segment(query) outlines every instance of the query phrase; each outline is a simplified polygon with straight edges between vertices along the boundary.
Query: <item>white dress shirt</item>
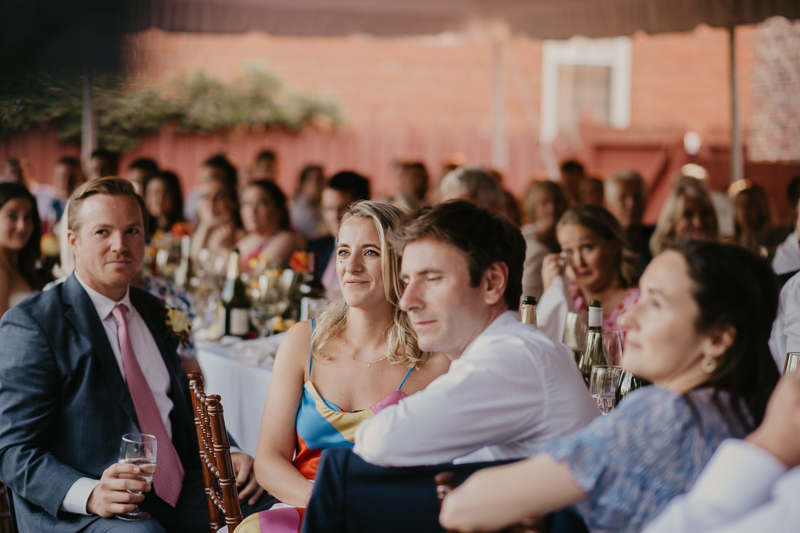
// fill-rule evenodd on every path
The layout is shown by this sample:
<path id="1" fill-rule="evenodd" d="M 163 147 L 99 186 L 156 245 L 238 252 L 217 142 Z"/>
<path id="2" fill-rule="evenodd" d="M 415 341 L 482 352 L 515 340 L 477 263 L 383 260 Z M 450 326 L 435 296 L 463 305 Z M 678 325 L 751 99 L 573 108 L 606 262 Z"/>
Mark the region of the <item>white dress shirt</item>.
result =
<path id="1" fill-rule="evenodd" d="M 371 463 L 386 466 L 408 466 L 452 462 L 475 462 L 528 457 L 538 442 L 569 434 L 582 428 L 600 414 L 577 369 L 572 352 L 563 344 L 555 343 L 534 327 L 520 322 L 516 312 L 508 311 L 498 317 L 470 343 L 459 359 L 453 361 L 448 372 L 431 382 L 427 388 L 383 410 L 373 418 L 362 423 L 356 431 L 354 451 Z"/>
<path id="2" fill-rule="evenodd" d="M 169 416 L 173 408 L 173 402 L 168 396 L 170 389 L 170 376 L 157 345 L 145 322 L 131 303 L 128 290 L 120 301 L 115 301 L 88 287 L 76 272 L 75 276 L 90 298 L 100 318 L 122 375 L 123 380 L 126 380 L 118 338 L 116 322 L 112 314 L 113 309 L 122 302 L 127 308 L 128 329 L 134 353 L 153 395 L 168 436 L 172 438 L 172 430 Z M 61 505 L 62 511 L 81 514 L 90 514 L 85 510 L 89 497 L 99 481 L 87 477 L 78 479 L 68 491 Z"/>
<path id="3" fill-rule="evenodd" d="M 800 531 L 800 466 L 787 473 L 784 465 L 771 455 L 760 448 L 745 441 L 725 440 L 703 471 L 691 491 L 675 499 L 642 533 L 752 533 L 756 532 L 785 533 Z"/>
<path id="4" fill-rule="evenodd" d="M 800 245 L 798 242 L 798 234 L 796 229 L 777 247 L 775 255 L 772 262 L 773 271 L 778 275 L 794 271 L 800 269 Z"/>
<path id="5" fill-rule="evenodd" d="M 787 352 L 800 352 L 800 273 L 789 279 L 781 291 L 777 316 L 773 324 L 771 335 L 769 341 L 770 350 L 780 372 L 783 372 Z"/>

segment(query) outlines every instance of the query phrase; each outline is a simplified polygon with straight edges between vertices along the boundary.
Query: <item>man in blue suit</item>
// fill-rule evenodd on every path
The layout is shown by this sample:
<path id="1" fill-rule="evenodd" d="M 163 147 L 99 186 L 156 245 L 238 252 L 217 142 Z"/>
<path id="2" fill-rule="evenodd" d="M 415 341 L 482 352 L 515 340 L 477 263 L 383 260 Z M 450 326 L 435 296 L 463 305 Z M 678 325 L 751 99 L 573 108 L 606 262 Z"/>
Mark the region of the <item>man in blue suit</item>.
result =
<path id="1" fill-rule="evenodd" d="M 116 531 L 128 532 L 201 531 L 208 529 L 208 517 L 187 379 L 175 354 L 180 339 L 161 300 L 129 284 L 141 269 L 144 255 L 145 207 L 129 182 L 119 178 L 102 178 L 86 184 L 73 195 L 69 212 L 69 242 L 76 261 L 76 272 L 60 286 L 34 297 L 7 312 L 0 323 L 0 479 L 13 491 L 19 530 L 39 532 Z M 138 466 L 118 463 L 121 435 L 128 433 L 150 433 L 158 438 L 158 466 L 152 487 L 137 476 Z M 234 453 L 234 465 L 245 512 L 249 502 L 262 509 L 268 504 L 252 475 L 252 457 Z M 137 504 L 153 518 L 142 522 L 122 522 L 113 515 L 132 511 Z"/>

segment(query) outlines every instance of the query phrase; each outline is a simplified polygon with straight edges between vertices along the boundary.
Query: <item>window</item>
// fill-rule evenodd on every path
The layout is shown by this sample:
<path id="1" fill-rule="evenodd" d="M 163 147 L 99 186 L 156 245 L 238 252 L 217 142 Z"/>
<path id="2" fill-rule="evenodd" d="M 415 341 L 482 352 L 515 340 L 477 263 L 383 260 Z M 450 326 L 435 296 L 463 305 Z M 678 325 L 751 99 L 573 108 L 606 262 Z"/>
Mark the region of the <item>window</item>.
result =
<path id="1" fill-rule="evenodd" d="M 630 63 L 631 51 L 630 40 L 626 37 L 607 39 L 591 39 L 576 37 L 566 41 L 545 41 L 543 51 L 543 60 L 540 138 L 542 142 L 551 142 L 559 132 L 577 134 L 582 115 L 591 114 L 595 123 L 611 125 L 616 128 L 626 128 L 630 121 Z"/>

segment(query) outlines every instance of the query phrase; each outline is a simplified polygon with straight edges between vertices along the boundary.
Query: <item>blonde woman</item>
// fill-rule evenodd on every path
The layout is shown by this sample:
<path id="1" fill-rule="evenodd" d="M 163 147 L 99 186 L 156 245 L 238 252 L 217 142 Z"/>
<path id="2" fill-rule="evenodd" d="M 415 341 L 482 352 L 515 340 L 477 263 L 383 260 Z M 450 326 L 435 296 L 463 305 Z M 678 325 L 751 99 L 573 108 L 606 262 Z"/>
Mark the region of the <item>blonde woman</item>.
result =
<path id="1" fill-rule="evenodd" d="M 323 311 L 317 320 L 301 322 L 289 330 L 277 354 L 262 423 L 255 463 L 258 483 L 283 504 L 250 518 L 237 528 L 238 533 L 260 532 L 262 525 L 300 530 L 303 509 L 308 502 L 322 449 L 339 446 L 352 447 L 355 430 L 359 424 L 387 406 L 424 388 L 449 367 L 449 359 L 443 354 L 421 353 L 407 315 L 397 307 L 400 293 L 399 259 L 387 243 L 387 233 L 399 223 L 403 213 L 397 208 L 380 202 L 364 201 L 353 205 L 342 220 L 334 258 L 342 292 Z"/>
<path id="2" fill-rule="evenodd" d="M 667 239 L 677 237 L 715 241 L 719 239 L 719 229 L 717 217 L 711 198 L 706 190 L 698 180 L 684 175 L 676 183 L 673 190 L 663 206 L 654 232 L 650 242 L 650 249 L 654 256 L 661 252 Z"/>

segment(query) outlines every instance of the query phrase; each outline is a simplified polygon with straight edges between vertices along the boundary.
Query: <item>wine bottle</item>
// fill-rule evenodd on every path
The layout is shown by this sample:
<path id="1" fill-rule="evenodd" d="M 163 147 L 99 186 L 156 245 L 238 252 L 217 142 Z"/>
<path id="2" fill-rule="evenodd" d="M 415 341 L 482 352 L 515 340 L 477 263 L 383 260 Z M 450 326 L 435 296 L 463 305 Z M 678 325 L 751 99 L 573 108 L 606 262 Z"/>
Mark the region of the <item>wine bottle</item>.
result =
<path id="1" fill-rule="evenodd" d="M 250 334 L 249 311 L 252 306 L 252 301 L 246 290 L 245 285 L 240 277 L 240 255 L 238 249 L 233 249 L 229 256 L 227 274 L 221 297 L 224 308 L 224 323 L 222 329 L 225 335 L 246 338 Z"/>
<path id="2" fill-rule="evenodd" d="M 623 371 L 618 384 L 616 394 L 616 401 L 618 405 L 626 395 L 637 389 L 650 385 L 651 383 L 641 378 L 636 377 L 631 373 L 627 371 Z"/>
<path id="3" fill-rule="evenodd" d="M 181 240 L 181 257 L 179 265 L 175 272 L 175 284 L 186 289 L 190 289 L 190 283 L 193 275 L 192 268 L 192 264 L 190 255 L 191 249 L 191 237 L 187 235 L 184 235 Z"/>
<path id="4" fill-rule="evenodd" d="M 536 311 L 537 299 L 533 296 L 523 296 L 519 312 L 520 316 L 521 322 L 535 326 L 537 325 L 536 316 Z"/>
<path id="5" fill-rule="evenodd" d="M 599 300 L 591 300 L 589 304 L 588 321 L 589 327 L 585 344 L 584 350 L 578 365 L 580 371 L 587 385 L 590 383 L 592 367 L 596 365 L 611 365 L 610 360 L 604 342 L 602 332 L 602 319 L 603 315 L 602 304 Z"/>

